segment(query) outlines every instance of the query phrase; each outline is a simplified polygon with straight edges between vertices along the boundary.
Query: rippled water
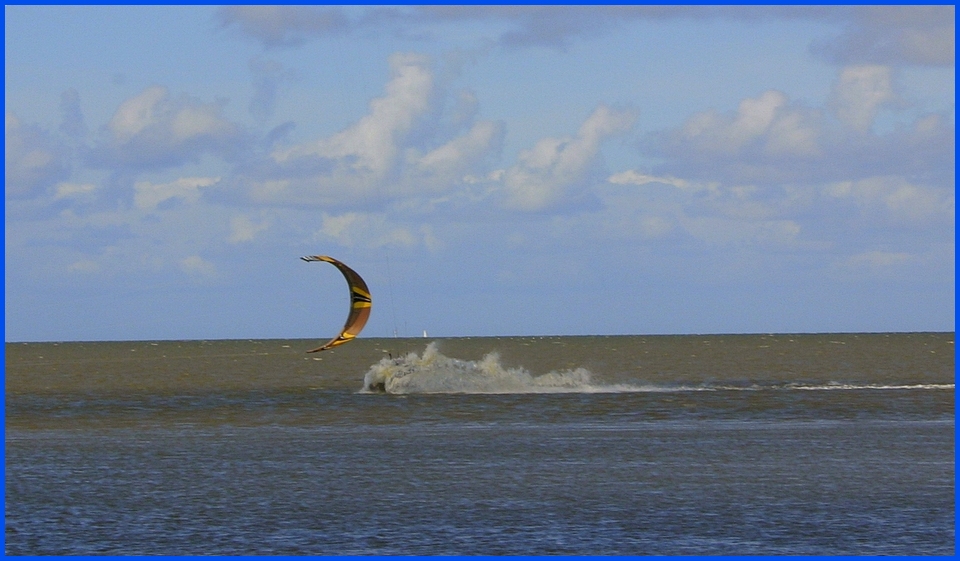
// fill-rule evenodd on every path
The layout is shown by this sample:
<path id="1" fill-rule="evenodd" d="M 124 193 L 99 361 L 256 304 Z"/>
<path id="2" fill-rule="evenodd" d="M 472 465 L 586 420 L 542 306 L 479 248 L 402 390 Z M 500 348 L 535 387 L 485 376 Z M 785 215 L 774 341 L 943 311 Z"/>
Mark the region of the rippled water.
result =
<path id="1" fill-rule="evenodd" d="M 440 339 L 363 339 L 318 355 L 305 355 L 314 341 L 215 341 L 6 344 L 6 554 L 952 554 L 954 550 L 954 334 L 912 334 L 489 338 Z"/>

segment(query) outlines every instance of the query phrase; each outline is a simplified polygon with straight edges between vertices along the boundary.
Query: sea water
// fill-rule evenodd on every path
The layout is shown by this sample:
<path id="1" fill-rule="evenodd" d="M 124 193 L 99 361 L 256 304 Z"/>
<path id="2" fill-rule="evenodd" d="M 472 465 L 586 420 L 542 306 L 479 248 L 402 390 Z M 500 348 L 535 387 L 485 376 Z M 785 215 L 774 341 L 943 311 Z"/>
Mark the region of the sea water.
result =
<path id="1" fill-rule="evenodd" d="M 300 340 L 8 343 L 5 347 L 5 552 L 10 555 L 111 554 L 632 554 L 945 554 L 955 553 L 954 333 L 362 339 L 323 353 L 305 354 L 317 342 Z"/>

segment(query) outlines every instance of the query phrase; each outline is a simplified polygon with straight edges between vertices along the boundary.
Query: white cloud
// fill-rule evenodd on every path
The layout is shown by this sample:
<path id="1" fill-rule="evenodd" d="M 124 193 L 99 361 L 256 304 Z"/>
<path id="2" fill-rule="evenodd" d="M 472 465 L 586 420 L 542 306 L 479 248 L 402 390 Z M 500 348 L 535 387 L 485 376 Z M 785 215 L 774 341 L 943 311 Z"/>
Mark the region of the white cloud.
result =
<path id="1" fill-rule="evenodd" d="M 228 241 L 232 243 L 236 243 L 252 241 L 261 232 L 267 230 L 270 226 L 268 222 L 263 222 L 259 224 L 255 224 L 250 218 L 245 215 L 239 215 L 231 218 L 230 223 L 231 232 Z"/>
<path id="2" fill-rule="evenodd" d="M 742 100 L 733 121 L 726 127 L 719 127 L 720 139 L 724 145 L 730 145 L 734 151 L 747 142 L 763 134 L 769 130 L 779 109 L 786 104 L 787 98 L 783 93 L 771 90 L 763 93 L 759 98 Z"/>
<path id="3" fill-rule="evenodd" d="M 262 173 L 246 178 L 257 201 L 281 203 L 292 201 L 309 204 L 352 204 L 451 191 L 484 168 L 491 156 L 499 152 L 504 136 L 503 124 L 490 121 L 470 122 L 476 112 L 462 106 L 465 102 L 453 106 L 452 127 L 441 122 L 439 109 L 443 106 L 438 94 L 439 88 L 427 57 L 414 54 L 396 53 L 390 57 L 391 74 L 383 96 L 370 101 L 368 113 L 352 125 L 332 136 L 274 150 Z"/>
<path id="4" fill-rule="evenodd" d="M 750 184 L 763 186 L 788 185 L 813 185 L 881 176 L 922 177 L 941 186 L 953 185 L 955 131 L 949 114 L 918 115 L 912 123 L 901 122 L 881 133 L 872 132 L 871 127 L 881 108 L 902 104 L 892 82 L 892 70 L 887 66 L 870 65 L 840 69 L 831 97 L 825 102 L 839 117 L 835 120 L 827 119 L 827 111 L 790 100 L 782 93 L 772 90 L 740 102 L 736 111 L 724 113 L 712 110 L 694 114 L 679 127 L 650 133 L 641 141 L 642 153 L 662 160 L 652 171 L 658 176 L 670 176 L 690 181 L 727 185 Z"/>
<path id="5" fill-rule="evenodd" d="M 271 156 L 278 168 L 274 176 L 256 183 L 270 183 L 270 189 L 258 186 L 254 188 L 262 199 L 269 194 L 276 200 L 298 200 L 308 202 L 337 201 L 362 199 L 386 190 L 386 184 L 394 177 L 401 160 L 401 149 L 407 136 L 418 122 L 429 111 L 434 89 L 434 81 L 427 58 L 419 55 L 397 53 L 390 57 L 391 78 L 386 87 L 385 95 L 370 101 L 370 112 L 353 125 L 333 136 L 289 148 L 278 149 Z M 318 170 L 304 174 L 300 170 L 305 168 Z"/>
<path id="6" fill-rule="evenodd" d="M 636 120 L 636 114 L 631 111 L 617 111 L 601 104 L 583 123 L 575 137 L 541 139 L 530 149 L 521 151 L 517 164 L 506 170 L 503 180 L 506 197 L 505 204 L 508 208 L 529 211 L 542 210 L 561 203 L 577 189 L 583 189 L 592 165 L 596 163 L 601 142 L 614 135 L 630 131 Z"/>
<path id="7" fill-rule="evenodd" d="M 817 114 L 802 110 L 788 111 L 781 115 L 771 123 L 764 152 L 775 157 L 781 155 L 802 158 L 816 157 L 822 154 L 822 148 L 819 141 L 820 131 L 816 121 Z"/>
<path id="8" fill-rule="evenodd" d="M 204 153 L 228 157 L 240 149 L 245 140 L 242 129 L 222 116 L 223 102 L 205 103 L 187 96 L 172 99 L 166 87 L 151 86 L 121 104 L 105 128 L 100 144 L 91 152 L 91 163 L 97 166 L 138 170 L 171 167 L 197 161 Z"/>
<path id="9" fill-rule="evenodd" d="M 123 102 L 111 119 L 107 126 L 116 141 L 126 143 L 148 126 L 157 122 L 159 105 L 161 101 L 168 97 L 167 89 L 159 86 L 154 86 L 146 89 L 138 95 Z"/>
<path id="10" fill-rule="evenodd" d="M 726 157 L 746 151 L 756 152 L 762 155 L 784 155 L 804 157 L 817 155 L 820 151 L 817 141 L 818 134 L 817 125 L 804 110 L 798 107 L 790 107 L 786 94 L 770 89 L 758 97 L 743 99 L 735 113 L 726 115 L 713 111 L 698 113 L 689 118 L 680 129 L 670 134 L 667 144 L 672 151 L 693 150 L 700 153 Z"/>
<path id="11" fill-rule="evenodd" d="M 849 66 L 842 70 L 833 91 L 831 105 L 841 121 L 859 132 L 865 132 L 870 129 L 879 110 L 896 99 L 892 85 L 892 72 L 889 67 L 877 65 Z"/>
<path id="12" fill-rule="evenodd" d="M 214 185 L 220 181 L 220 177 L 190 177 L 178 179 L 172 182 L 160 184 L 154 184 L 148 181 L 139 182 L 134 185 L 135 192 L 134 203 L 137 208 L 145 210 L 153 210 L 161 203 L 170 199 L 177 198 L 187 202 L 194 203 L 198 201 L 200 196 L 200 189 Z"/>
<path id="13" fill-rule="evenodd" d="M 411 130 L 418 119 L 428 111 L 434 84 L 427 57 L 419 55 L 398 53 L 390 56 L 391 79 L 386 86 L 385 96 L 370 101 L 370 113 L 359 120 L 356 124 L 329 138 L 274 152 L 273 157 L 279 164 L 299 158 L 310 157 L 326 158 L 340 161 L 341 172 L 354 172 L 366 177 L 382 178 L 397 161 L 398 143 Z"/>
<path id="14" fill-rule="evenodd" d="M 504 128 L 502 124 L 489 121 L 479 121 L 466 133 L 414 160 L 412 167 L 414 173 L 411 182 L 421 182 L 442 189 L 465 179 L 465 173 L 471 170 L 494 151 L 498 150 L 502 143 Z"/>

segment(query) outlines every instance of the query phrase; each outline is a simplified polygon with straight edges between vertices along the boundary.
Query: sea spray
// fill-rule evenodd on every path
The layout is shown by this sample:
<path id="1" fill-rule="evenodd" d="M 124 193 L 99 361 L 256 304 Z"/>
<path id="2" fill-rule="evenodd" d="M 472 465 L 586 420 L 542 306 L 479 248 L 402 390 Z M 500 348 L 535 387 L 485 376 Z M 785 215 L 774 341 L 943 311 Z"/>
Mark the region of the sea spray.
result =
<path id="1" fill-rule="evenodd" d="M 510 368 L 501 364 L 499 353 L 491 352 L 478 361 L 465 360 L 447 357 L 438 351 L 436 342 L 430 342 L 421 356 L 414 352 L 398 358 L 384 358 L 370 367 L 364 378 L 363 392 L 383 392 L 395 394 L 424 393 L 543 393 L 604 391 L 591 384 L 591 373 L 583 368 L 555 371 L 536 377 L 522 367 Z"/>

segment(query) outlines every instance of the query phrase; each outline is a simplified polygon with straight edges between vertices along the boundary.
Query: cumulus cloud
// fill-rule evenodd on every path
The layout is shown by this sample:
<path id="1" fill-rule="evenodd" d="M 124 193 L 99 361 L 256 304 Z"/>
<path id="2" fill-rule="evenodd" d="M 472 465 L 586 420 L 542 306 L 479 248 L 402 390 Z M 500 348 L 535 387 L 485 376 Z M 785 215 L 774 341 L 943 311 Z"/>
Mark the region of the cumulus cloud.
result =
<path id="1" fill-rule="evenodd" d="M 413 54 L 395 54 L 390 57 L 391 78 L 386 87 L 385 95 L 370 102 L 370 112 L 354 125 L 332 137 L 289 149 L 275 152 L 273 156 L 277 162 L 282 163 L 299 158 L 317 157 L 339 160 L 351 170 L 382 178 L 396 161 L 398 150 L 397 144 L 410 132 L 417 120 L 429 110 L 434 83 L 427 57 Z"/>
<path id="2" fill-rule="evenodd" d="M 837 116 L 841 121 L 856 131 L 865 132 L 870 129 L 879 110 L 884 106 L 896 100 L 892 84 L 892 71 L 890 67 L 879 65 L 848 66 L 842 70 L 833 90 L 831 105 Z"/>
<path id="3" fill-rule="evenodd" d="M 204 154 L 228 156 L 236 152 L 245 139 L 240 127 L 224 118 L 222 114 L 223 102 L 205 103 L 185 95 L 174 98 L 164 86 L 152 86 L 122 103 L 104 128 L 100 144 L 93 149 L 91 156 L 92 164 L 104 167 L 135 169 L 156 169 L 175 166 L 197 161 Z"/>
<path id="4" fill-rule="evenodd" d="M 502 124 L 489 121 L 473 121 L 469 100 L 461 93 L 459 102 L 454 105 L 452 120 L 441 122 L 443 100 L 429 58 L 417 54 L 397 53 L 390 57 L 391 74 L 383 95 L 370 101 L 369 112 L 355 123 L 334 135 L 296 145 L 277 147 L 260 169 L 250 173 L 245 179 L 255 200 L 280 203 L 293 201 L 311 204 L 339 204 L 447 191 L 463 181 L 465 176 L 475 172 L 499 151 L 505 133 Z"/>
<path id="5" fill-rule="evenodd" d="M 681 232 L 703 244 L 719 247 L 774 247 L 833 254 L 842 271 L 881 271 L 917 261 L 910 256 L 926 250 L 921 239 L 952 239 L 955 213 L 954 176 L 955 134 L 949 118 L 941 114 L 922 115 L 882 133 L 872 130 L 878 112 L 899 102 L 889 66 L 859 65 L 841 69 L 825 111 L 794 102 L 775 90 L 742 101 L 733 112 L 706 111 L 694 115 L 677 128 L 650 134 L 643 140 L 644 151 L 661 159 L 651 170 L 626 170 L 608 176 L 608 186 L 641 187 L 633 191 L 636 230 L 643 233 L 645 225 L 660 223 L 672 237 Z M 609 213 L 619 216 L 611 205 L 622 203 L 624 188 L 603 198 Z"/>
<path id="6" fill-rule="evenodd" d="M 878 247 L 908 247 L 911 242 L 893 238 L 890 232 L 920 236 L 932 232 L 952 237 L 955 209 L 954 180 L 955 133 L 948 114 L 917 115 L 912 122 L 903 119 L 880 133 L 873 129 L 879 111 L 903 107 L 894 84 L 894 68 L 881 65 L 855 65 L 841 69 L 824 109 L 802 105 L 774 89 L 741 101 L 733 112 L 710 110 L 697 113 L 675 128 L 646 135 L 641 144 L 644 153 L 660 159 L 650 170 L 631 169 L 608 176 L 608 186 L 643 187 L 632 191 L 639 230 L 644 221 L 661 219 L 700 241 L 714 245 L 768 244 L 826 250 L 855 231 L 861 248 L 871 251 Z M 622 189 L 604 195 L 606 205 L 620 204 L 630 191 Z M 877 254 L 867 254 L 874 264 L 881 263 Z"/>
<path id="7" fill-rule="evenodd" d="M 418 55 L 396 54 L 390 58 L 391 78 L 386 87 L 385 95 L 370 101 L 370 112 L 353 125 L 333 136 L 289 148 L 277 149 L 271 156 L 279 171 L 280 178 L 266 180 L 255 192 L 259 197 L 269 199 L 285 197 L 319 201 L 325 197 L 348 198 L 369 196 L 380 190 L 396 171 L 402 144 L 415 125 L 429 111 L 434 83 L 427 58 Z M 308 173 L 305 181 L 295 182 L 296 174 L 302 170 L 319 169 L 320 173 Z"/>
<path id="8" fill-rule="evenodd" d="M 23 124 L 12 112 L 6 112 L 5 117 L 5 195 L 9 198 L 32 196 L 60 181 L 68 178 L 70 171 L 67 151 L 51 134 L 36 125 Z"/>
<path id="9" fill-rule="evenodd" d="M 544 138 L 537 142 L 533 148 L 521 151 L 517 163 L 505 171 L 503 178 L 504 191 L 506 195 L 505 204 L 508 208 L 527 211 L 542 210 L 564 202 L 567 197 L 574 196 L 586 188 L 588 182 L 596 178 L 589 175 L 597 161 L 600 144 L 609 137 L 630 131 L 636 120 L 636 113 L 628 110 L 618 111 L 601 104 L 584 122 L 574 137 L 554 138 Z"/>
<path id="10" fill-rule="evenodd" d="M 669 151 L 687 150 L 692 149 L 699 153 L 726 156 L 747 152 L 763 155 L 775 155 L 810 156 L 818 154 L 820 150 L 816 142 L 818 134 L 813 113 L 799 106 L 790 106 L 786 95 L 778 91 L 770 90 L 755 98 L 744 99 L 734 114 L 722 114 L 713 110 L 696 114 L 689 118 L 680 129 L 672 132 L 666 140 L 665 148 Z"/>
<path id="11" fill-rule="evenodd" d="M 410 168 L 412 175 L 411 180 L 426 185 L 430 185 L 439 190 L 446 186 L 462 181 L 464 176 L 489 156 L 498 151 L 502 144 L 505 131 L 503 124 L 490 121 L 479 121 L 464 134 L 433 150 L 420 157 L 415 157 Z"/>
<path id="12" fill-rule="evenodd" d="M 658 172 L 706 182 L 715 181 L 742 183 L 783 180 L 799 166 L 816 159 L 822 152 L 820 142 L 822 119 L 820 112 L 789 101 L 785 94 L 771 89 L 757 97 L 743 100 L 734 113 L 723 113 L 713 110 L 697 113 L 676 129 L 649 133 L 642 141 L 643 152 L 663 158 L 666 162 Z"/>
<path id="13" fill-rule="evenodd" d="M 827 105 L 831 111 L 804 105 L 775 90 L 764 92 L 756 97 L 744 99 L 734 112 L 706 111 L 694 114 L 677 128 L 651 132 L 642 139 L 641 151 L 660 158 L 664 162 L 653 170 L 658 174 L 705 182 L 718 181 L 728 185 L 748 184 L 819 183 L 894 174 L 938 177 L 935 181 L 944 183 L 953 181 L 955 133 L 947 115 L 933 113 L 919 116 L 912 123 L 901 120 L 897 125 L 881 133 L 873 132 L 873 125 L 879 112 L 885 108 L 898 109 L 900 101 L 893 86 L 891 68 L 877 65 L 860 65 L 841 69 Z"/>

